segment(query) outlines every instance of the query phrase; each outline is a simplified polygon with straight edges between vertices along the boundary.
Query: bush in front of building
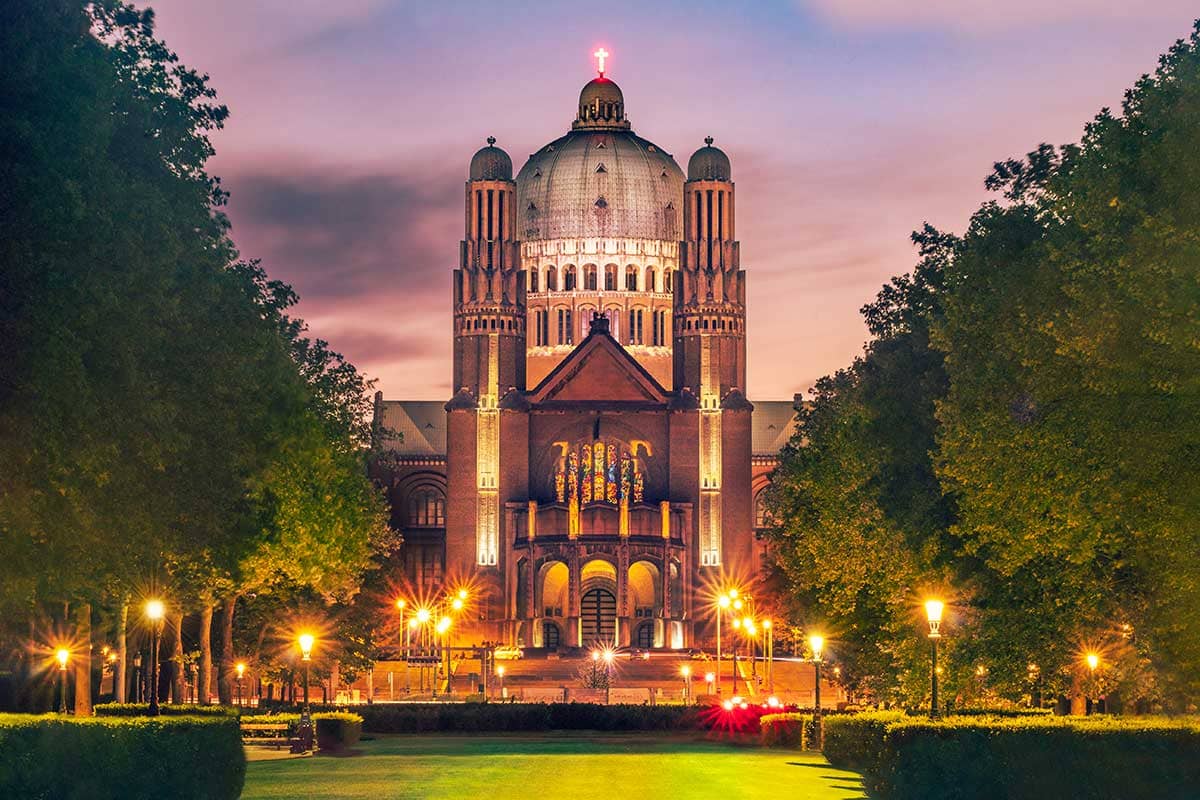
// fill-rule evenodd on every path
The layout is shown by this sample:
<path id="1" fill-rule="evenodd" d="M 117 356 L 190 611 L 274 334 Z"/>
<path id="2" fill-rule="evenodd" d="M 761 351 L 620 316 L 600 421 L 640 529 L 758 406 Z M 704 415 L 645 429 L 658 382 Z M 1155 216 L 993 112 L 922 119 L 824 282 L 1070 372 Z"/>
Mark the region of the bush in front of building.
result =
<path id="1" fill-rule="evenodd" d="M 237 720 L 228 717 L 192 716 L 121 718 L 79 718 L 55 715 L 0 715 L 0 798 L 77 798 L 91 800 L 135 800 L 166 797 L 202 800 L 236 800 L 242 792 L 246 763 Z"/>
<path id="2" fill-rule="evenodd" d="M 407 704 L 379 704 L 355 708 L 363 717 L 365 731 L 372 733 L 483 732 L 575 730 L 622 731 L 682 730 L 687 731 L 707 730 L 711 725 L 711 708 L 676 705 L 607 705 L 584 703 L 567 703 Z"/>
<path id="3" fill-rule="evenodd" d="M 160 716 L 214 716 L 239 717 L 239 709 L 233 706 L 172 704 L 160 704 Z M 149 703 L 100 703 L 93 706 L 93 711 L 96 716 L 109 717 L 140 717 L 149 715 Z"/>
<path id="4" fill-rule="evenodd" d="M 337 752 L 345 749 L 359 742 L 363 728 L 363 719 L 359 714 L 342 712 L 327 712 L 313 715 L 317 743 L 320 750 Z"/>
<path id="5" fill-rule="evenodd" d="M 760 719 L 760 738 L 762 746 L 799 749 L 805 749 L 809 736 L 809 728 L 813 718 L 811 714 L 790 712 L 764 715 Z"/>
<path id="6" fill-rule="evenodd" d="M 1060 797 L 1075 800 L 1122 800 L 1140 798 L 1183 800 L 1197 797 L 1200 790 L 1200 723 L 1153 718 L 1149 719 L 1028 717 L 953 717 L 936 721 L 901 720 L 885 724 L 878 756 L 861 767 L 868 792 L 884 800 L 1037 800 Z"/>
<path id="7" fill-rule="evenodd" d="M 888 725 L 903 721 L 906 715 L 899 711 L 880 711 L 830 717 L 824 720 L 823 743 L 822 751 L 829 762 L 835 766 L 858 771 L 868 771 L 873 769 L 880 758 Z"/>

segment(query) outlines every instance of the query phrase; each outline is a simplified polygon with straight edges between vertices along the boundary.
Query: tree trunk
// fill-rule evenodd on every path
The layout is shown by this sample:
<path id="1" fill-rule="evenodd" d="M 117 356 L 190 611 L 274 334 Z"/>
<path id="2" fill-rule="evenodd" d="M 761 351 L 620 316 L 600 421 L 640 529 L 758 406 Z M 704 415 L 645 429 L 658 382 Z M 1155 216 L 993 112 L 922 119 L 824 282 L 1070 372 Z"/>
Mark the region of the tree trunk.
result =
<path id="1" fill-rule="evenodd" d="M 198 684 L 198 703 L 205 705 L 209 704 L 211 695 L 211 684 L 213 663 L 211 641 L 211 631 L 214 608 L 210 605 L 206 605 L 202 610 L 200 616 L 200 630 L 199 634 L 200 658 Z"/>
<path id="2" fill-rule="evenodd" d="M 219 621 L 219 661 L 217 685 L 219 702 L 223 705 L 232 705 L 233 699 L 234 664 L 233 641 L 233 622 L 237 599 L 236 595 L 227 599 L 222 606 Z"/>
<path id="3" fill-rule="evenodd" d="M 184 615 L 180 612 L 171 617 L 172 639 L 172 653 L 170 661 L 172 668 L 171 674 L 172 680 L 171 684 L 172 702 L 180 705 L 186 701 L 185 685 L 184 652 L 182 637 L 182 627 Z"/>
<path id="4" fill-rule="evenodd" d="M 74 662 L 74 681 L 75 685 L 74 712 L 77 717 L 92 716 L 91 655 L 91 604 L 81 603 L 76 608 L 76 627 L 75 634 L 77 645 L 72 657 Z"/>
<path id="5" fill-rule="evenodd" d="M 127 670 L 128 656 L 127 652 L 128 634 L 128 615 L 129 607 L 128 598 L 124 598 L 121 603 L 118 616 L 118 626 L 116 642 L 117 654 L 117 659 L 114 665 L 113 689 L 115 702 L 124 704 L 127 700 Z"/>

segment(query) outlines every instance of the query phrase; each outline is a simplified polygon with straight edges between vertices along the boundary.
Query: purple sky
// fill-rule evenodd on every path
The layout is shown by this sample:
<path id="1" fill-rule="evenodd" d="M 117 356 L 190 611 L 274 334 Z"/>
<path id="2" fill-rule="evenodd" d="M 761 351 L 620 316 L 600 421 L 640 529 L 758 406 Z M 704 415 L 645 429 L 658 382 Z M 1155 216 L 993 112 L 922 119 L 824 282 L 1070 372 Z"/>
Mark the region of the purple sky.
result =
<path id="1" fill-rule="evenodd" d="M 602 43 L 612 55 L 608 75 L 620 83 L 635 131 L 673 153 L 681 166 L 709 133 L 731 158 L 738 194 L 738 231 L 749 288 L 749 394 L 753 399 L 785 398 L 852 360 L 866 337 L 858 310 L 890 276 L 909 270 L 915 257 L 907 235 L 925 221 L 958 232 L 985 194 L 981 182 L 995 160 L 1024 154 L 1041 142 L 1077 141 L 1084 125 L 1102 106 L 1117 106 L 1124 91 L 1178 38 L 1189 34 L 1195 0 L 800 0 L 746 4 L 704 0 L 573 4 L 509 2 L 420 4 L 371 0 L 159 0 L 158 31 L 189 65 L 206 72 L 232 113 L 227 129 L 217 135 L 214 169 L 230 191 L 234 237 L 245 257 L 261 257 L 271 276 L 290 282 L 302 296 L 300 314 L 393 398 L 438 399 L 450 397 L 450 277 L 461 235 L 462 186 L 470 156 L 492 134 L 520 166 L 531 152 L 568 130 L 581 86 L 593 75 L 590 54 Z"/>

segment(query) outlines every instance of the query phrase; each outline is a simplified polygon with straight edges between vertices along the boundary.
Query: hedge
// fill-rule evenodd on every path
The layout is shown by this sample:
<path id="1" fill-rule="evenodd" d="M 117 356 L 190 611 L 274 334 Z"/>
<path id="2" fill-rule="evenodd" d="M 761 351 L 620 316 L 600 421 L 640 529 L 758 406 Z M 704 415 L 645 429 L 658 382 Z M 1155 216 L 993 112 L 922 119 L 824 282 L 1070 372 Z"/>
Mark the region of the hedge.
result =
<path id="1" fill-rule="evenodd" d="M 1200 797 L 1200 723 L 1159 719 L 954 717 L 938 721 L 908 720 L 845 724 L 845 729 L 859 732 L 859 746 L 866 747 L 882 726 L 882 740 L 875 739 L 876 757 L 856 760 L 872 796 L 888 800 L 1035 800 L 1070 797 L 1074 800 L 1182 800 Z M 852 766 L 842 751 L 829 759 L 839 766 Z"/>
<path id="2" fill-rule="evenodd" d="M 906 715 L 899 711 L 879 711 L 825 718 L 824 722 L 823 743 L 823 753 L 833 766 L 859 771 L 871 771 L 875 766 L 882 753 L 887 726 L 903 721 Z"/>
<path id="3" fill-rule="evenodd" d="M 237 721 L 229 717 L 85 718 L 0 714 L 0 798 L 85 800 L 133 800 L 168 797 L 201 800 L 235 800 L 242 792 L 246 764 Z"/>
<path id="4" fill-rule="evenodd" d="M 315 729 L 318 747 L 323 750 L 340 750 L 357 743 L 360 739 L 363 729 L 363 718 L 359 713 L 336 712 L 316 712 L 311 715 Z M 283 713 L 257 716 L 247 721 L 285 723 L 289 724 L 289 735 L 294 736 L 301 717 L 299 713 Z"/>
<path id="5" fill-rule="evenodd" d="M 363 718 L 364 731 L 373 733 L 548 731 L 557 730 L 643 731 L 670 730 L 708 730 L 717 714 L 713 707 L 670 705 L 605 705 L 582 703 L 562 703 L 442 704 L 428 703 L 362 706 L 355 709 Z"/>
<path id="6" fill-rule="evenodd" d="M 214 716 L 239 717 L 239 709 L 231 706 L 175 704 L 161 704 L 159 708 L 161 716 Z M 149 715 L 149 703 L 101 703 L 94 706 L 93 711 L 96 716 L 115 717 L 143 717 Z"/>
<path id="7" fill-rule="evenodd" d="M 793 712 L 763 715 L 760 719 L 761 741 L 764 747 L 782 747 L 804 749 L 809 738 L 809 733 L 808 729 L 813 720 L 812 714 L 798 713 Z"/>

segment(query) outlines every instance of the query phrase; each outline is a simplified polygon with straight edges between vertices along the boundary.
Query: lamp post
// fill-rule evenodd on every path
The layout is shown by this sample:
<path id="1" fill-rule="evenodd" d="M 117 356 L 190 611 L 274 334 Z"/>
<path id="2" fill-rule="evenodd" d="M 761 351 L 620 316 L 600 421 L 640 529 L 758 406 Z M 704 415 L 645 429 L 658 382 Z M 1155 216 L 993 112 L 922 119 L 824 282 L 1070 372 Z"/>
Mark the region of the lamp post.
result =
<path id="1" fill-rule="evenodd" d="M 150 622 L 152 634 L 149 697 L 148 716 L 158 716 L 160 712 L 158 698 L 158 679 L 159 643 L 162 621 L 165 615 L 165 607 L 162 601 L 157 599 L 151 599 L 145 603 L 145 613 Z"/>
<path id="2" fill-rule="evenodd" d="M 1088 652 L 1085 657 L 1085 662 L 1089 670 L 1090 681 L 1089 690 L 1086 697 L 1087 705 L 1086 713 L 1089 715 L 1093 713 L 1094 702 L 1091 696 L 1091 690 L 1095 688 L 1095 674 L 1100 662 L 1099 656 L 1094 652 Z"/>
<path id="3" fill-rule="evenodd" d="M 606 666 L 606 679 L 605 683 L 606 695 L 606 705 L 610 702 L 612 675 L 612 666 L 615 655 L 613 649 L 605 649 L 603 656 Z"/>
<path id="4" fill-rule="evenodd" d="M 452 623 L 450 616 L 442 616 L 436 625 L 436 630 L 440 637 L 440 645 L 445 655 L 446 695 L 452 694 L 451 667 L 450 651 L 448 645 L 448 632 Z"/>
<path id="5" fill-rule="evenodd" d="M 505 668 L 502 664 L 496 667 L 496 673 L 498 677 L 499 691 L 501 698 L 505 698 L 504 680 Z"/>
<path id="6" fill-rule="evenodd" d="M 56 658 L 60 675 L 60 713 L 67 714 L 67 666 L 70 656 L 70 651 L 65 648 L 59 648 L 56 652 Z"/>
<path id="7" fill-rule="evenodd" d="M 766 664 L 767 690 L 769 695 L 774 693 L 773 674 L 773 622 L 769 619 L 764 619 L 762 623 Z"/>
<path id="8" fill-rule="evenodd" d="M 246 666 L 244 663 L 239 662 L 236 665 L 238 697 L 237 702 L 239 706 L 244 705 L 243 694 L 243 679 Z"/>
<path id="9" fill-rule="evenodd" d="M 594 650 L 591 652 L 592 664 L 592 688 L 595 689 L 598 683 L 597 675 L 598 673 L 598 665 L 600 654 L 598 650 Z"/>
<path id="10" fill-rule="evenodd" d="M 134 655 L 133 662 L 135 677 L 135 702 L 140 703 L 144 696 L 144 689 L 145 677 L 142 668 L 142 656 L 140 650 Z"/>
<path id="11" fill-rule="evenodd" d="M 757 628 L 752 617 L 747 616 L 743 618 L 742 625 L 749 649 L 749 653 L 751 666 L 751 677 L 757 684 Z"/>
<path id="12" fill-rule="evenodd" d="M 705 675 L 706 687 L 706 692 L 710 695 L 714 693 L 715 687 L 715 673 L 711 672 L 707 672 Z"/>
<path id="13" fill-rule="evenodd" d="M 737 678 L 737 639 L 735 635 L 734 642 L 734 647 L 731 655 L 732 669 L 732 686 L 731 693 L 736 696 Z M 732 625 L 736 632 L 740 628 L 741 622 L 740 618 L 734 617 Z"/>
<path id="14" fill-rule="evenodd" d="M 937 719 L 939 714 L 937 644 L 940 637 L 940 625 L 945 604 L 939 599 L 929 599 L 924 603 L 929 629 L 928 637 L 931 643 L 931 698 L 930 719 Z"/>
<path id="15" fill-rule="evenodd" d="M 731 607 L 732 599 L 728 593 L 723 593 L 718 596 L 716 605 L 717 615 L 716 645 L 717 649 L 716 654 L 716 693 L 720 694 L 720 682 L 722 651 L 722 611 Z"/>
<path id="16" fill-rule="evenodd" d="M 809 635 L 809 645 L 813 655 L 814 673 L 814 714 L 815 742 L 817 749 L 821 749 L 823 742 L 823 722 L 820 689 L 820 677 L 821 655 L 823 649 L 824 637 L 818 634 Z"/>
<path id="17" fill-rule="evenodd" d="M 404 649 L 404 659 L 407 663 L 408 654 L 407 650 L 408 642 L 408 630 L 405 616 L 406 602 L 403 598 L 399 598 L 395 602 L 396 607 L 400 614 L 400 630 L 402 637 L 401 643 Z"/>
<path id="18" fill-rule="evenodd" d="M 310 633 L 301 633 L 298 638 L 298 643 L 301 651 L 302 661 L 304 668 L 303 690 L 304 700 L 304 714 L 306 718 L 310 715 L 310 707 L 309 688 L 311 655 L 315 640 L 314 636 Z"/>
<path id="19" fill-rule="evenodd" d="M 681 672 L 684 682 L 684 696 L 685 702 L 690 702 L 691 698 L 691 670 L 690 665 L 684 664 L 681 668 Z"/>

